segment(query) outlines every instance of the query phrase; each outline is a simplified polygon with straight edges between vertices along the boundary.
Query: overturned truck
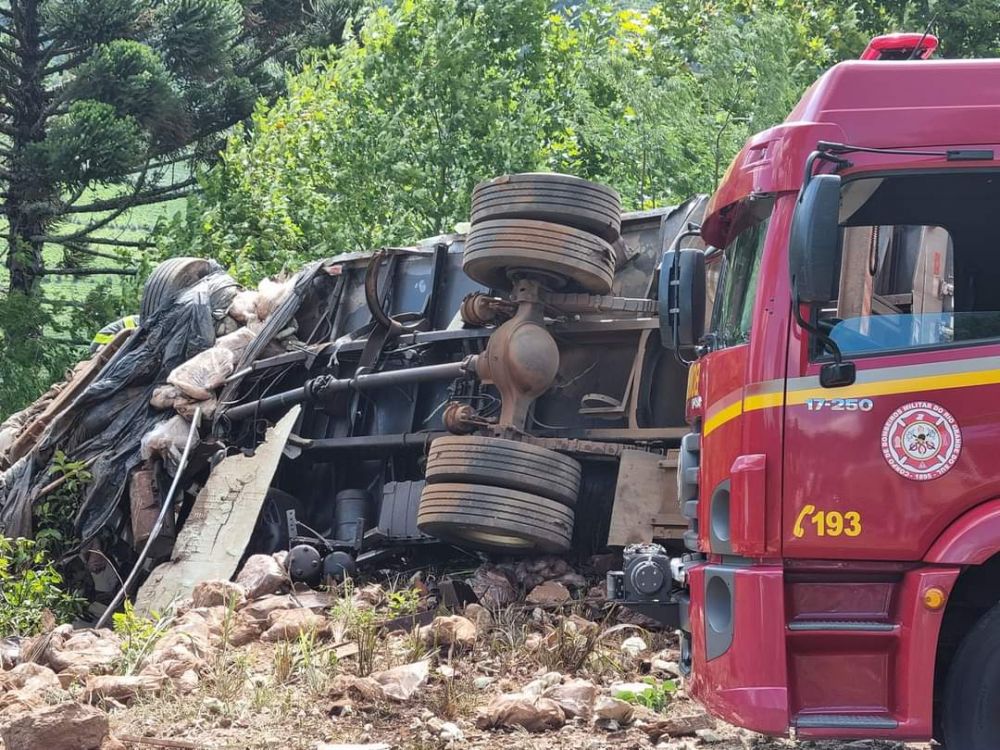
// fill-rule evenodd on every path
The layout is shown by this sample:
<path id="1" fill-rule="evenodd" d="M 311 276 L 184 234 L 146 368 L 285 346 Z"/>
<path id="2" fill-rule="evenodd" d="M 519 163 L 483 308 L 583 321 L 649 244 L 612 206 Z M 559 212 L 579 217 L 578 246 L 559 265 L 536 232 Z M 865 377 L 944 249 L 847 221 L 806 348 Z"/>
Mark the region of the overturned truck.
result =
<path id="1" fill-rule="evenodd" d="M 57 451 L 87 466 L 91 476 L 73 513 L 77 543 L 65 558 L 94 602 L 113 603 L 119 575 L 130 585 L 148 576 L 138 599 L 148 607 L 163 606 L 199 577 L 230 576 L 245 554 L 285 551 L 291 577 L 311 584 L 356 571 L 431 560 L 447 555 L 588 552 L 655 539 L 672 545 L 688 527 L 676 505 L 676 450 L 683 435 L 687 370 L 661 339 L 669 290 L 660 288 L 659 266 L 665 250 L 700 242 L 692 228 L 705 208 L 700 196 L 672 209 L 621 214 L 618 194 L 606 187 L 556 173 L 497 177 L 475 187 L 469 231 L 363 255 L 343 255 L 312 263 L 284 282 L 264 281 L 258 290 L 243 290 L 214 261 L 172 258 L 155 270 L 146 284 L 139 326 L 119 331 L 65 383 L 1 429 L 0 530 L 8 536 L 31 535 L 37 520 L 32 511 L 53 483 L 49 468 Z"/>

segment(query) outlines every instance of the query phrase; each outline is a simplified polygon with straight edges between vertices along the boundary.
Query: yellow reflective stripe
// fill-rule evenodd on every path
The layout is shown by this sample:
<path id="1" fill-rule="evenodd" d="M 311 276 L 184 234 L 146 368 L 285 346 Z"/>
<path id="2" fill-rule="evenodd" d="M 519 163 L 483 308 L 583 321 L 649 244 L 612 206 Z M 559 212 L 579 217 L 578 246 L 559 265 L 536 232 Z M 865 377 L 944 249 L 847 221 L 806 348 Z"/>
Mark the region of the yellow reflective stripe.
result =
<path id="1" fill-rule="evenodd" d="M 138 321 L 136 316 L 126 316 L 123 320 L 123 324 L 125 329 L 135 329 L 138 325 Z"/>
<path id="2" fill-rule="evenodd" d="M 790 391 L 788 395 L 788 405 L 801 405 L 811 398 L 838 398 L 871 397 L 920 391 L 939 390 L 1000 384 L 1000 368 L 970 372 L 940 375 L 917 376 L 864 383 L 833 389 L 809 388 Z"/>
<path id="3" fill-rule="evenodd" d="M 790 406 L 803 405 L 810 399 L 849 398 L 870 397 L 1000 384 L 1000 369 L 994 368 L 985 370 L 948 374 L 917 376 L 882 380 L 831 389 L 819 387 L 788 390 L 787 397 L 779 392 L 750 395 L 708 417 L 704 425 L 704 434 L 706 435 L 746 412 L 786 405 Z M 863 370 L 858 376 L 864 376 Z"/>
<path id="4" fill-rule="evenodd" d="M 704 425 L 703 434 L 707 435 L 715 429 L 743 413 L 743 400 L 740 400 L 706 418 Z"/>
<path id="5" fill-rule="evenodd" d="M 98 333 L 93 337 L 92 343 L 99 344 L 104 344 L 108 343 L 113 340 L 114 335 L 109 333 Z"/>

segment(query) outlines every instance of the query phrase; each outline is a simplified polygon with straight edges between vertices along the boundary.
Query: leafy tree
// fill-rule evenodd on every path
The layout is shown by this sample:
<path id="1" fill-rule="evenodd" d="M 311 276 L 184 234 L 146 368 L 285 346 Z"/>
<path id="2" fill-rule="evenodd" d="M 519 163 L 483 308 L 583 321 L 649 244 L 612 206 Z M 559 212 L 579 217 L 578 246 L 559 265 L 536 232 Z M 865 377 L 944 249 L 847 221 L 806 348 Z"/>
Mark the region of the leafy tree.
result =
<path id="1" fill-rule="evenodd" d="M 213 152 L 219 133 L 248 116 L 259 93 L 274 93 L 280 80 L 274 64 L 303 44 L 335 40 L 341 32 L 350 3 L 331 0 L 276 2 L 269 0 L 5 0 L 0 3 L 0 142 L 2 210 L 8 224 L 6 261 L 11 291 L 32 296 L 44 275 L 96 273 L 81 267 L 83 258 L 108 257 L 94 246 L 124 244 L 97 236 L 97 231 L 131 208 L 185 196 L 196 184 L 186 165 Z M 70 268 L 46 269 L 42 251 L 46 242 L 66 247 Z M 132 273 L 112 266 L 105 273 Z M 66 228 L 69 218 L 83 224 Z"/>
<path id="2" fill-rule="evenodd" d="M 764 10 L 749 12 L 658 7 L 642 12 L 596 3 L 555 12 L 545 0 L 477 4 L 468 0 L 413 0 L 372 11 L 357 35 L 339 49 L 318 56 L 289 81 L 289 96 L 255 111 L 252 127 L 231 137 L 221 164 L 203 177 L 204 195 L 191 199 L 188 211 L 162 233 L 165 251 L 219 256 L 249 279 L 322 255 L 400 242 L 448 231 L 467 216 L 470 191 L 478 180 L 508 171 L 555 169 L 609 182 L 623 193 L 627 207 L 649 207 L 679 200 L 696 191 L 706 191 L 751 127 L 781 118 L 809 79 L 821 56 L 787 18 Z"/>
<path id="3" fill-rule="evenodd" d="M 33 540 L 21 538 L 10 539 L 0 536 L 0 637 L 15 636 L 30 636 L 38 633 L 42 627 L 47 613 L 59 623 L 71 621 L 82 614 L 84 601 L 75 594 L 68 592 L 63 579 L 46 554 Z"/>
<path id="4" fill-rule="evenodd" d="M 417 234 L 428 235 L 448 231 L 467 205 L 472 184 L 484 174 L 496 171 L 530 169 L 538 163 L 540 119 L 539 92 L 545 71 L 541 63 L 542 27 L 548 9 L 544 0 L 520 0 L 483 4 L 460 0 L 410 0 L 391 9 L 380 6 L 368 16 L 359 34 L 337 49 L 316 57 L 288 81 L 289 95 L 271 107 L 260 105 L 247 132 L 240 128 L 230 140 L 220 168 L 204 177 L 205 200 L 196 199 L 185 220 L 187 232 L 178 224 L 171 235 L 178 253 L 185 245 L 235 264 L 252 277 L 305 257 L 369 247 Z"/>

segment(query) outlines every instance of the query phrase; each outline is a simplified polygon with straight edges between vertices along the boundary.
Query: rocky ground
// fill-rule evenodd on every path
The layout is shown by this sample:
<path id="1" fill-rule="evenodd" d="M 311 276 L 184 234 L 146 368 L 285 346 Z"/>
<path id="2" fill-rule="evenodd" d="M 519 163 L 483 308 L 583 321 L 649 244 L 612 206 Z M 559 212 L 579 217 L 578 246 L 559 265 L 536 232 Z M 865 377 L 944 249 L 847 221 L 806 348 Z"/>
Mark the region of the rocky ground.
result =
<path id="1" fill-rule="evenodd" d="M 96 750 L 163 748 L 322 750 L 353 748 L 544 748 L 698 750 L 804 748 L 895 748 L 891 743 L 810 744 L 766 739 L 713 721 L 684 693 L 674 636 L 649 629 L 606 607 L 601 590 L 557 560 L 478 568 L 470 581 L 480 604 L 458 605 L 436 583 L 422 578 L 321 592 L 289 589 L 280 565 L 272 557 L 252 557 L 236 582 L 204 581 L 173 614 L 152 619 L 119 614 L 113 631 L 58 627 L 3 651 L 5 671 L 0 672 L 0 746 L 7 750 Z"/>

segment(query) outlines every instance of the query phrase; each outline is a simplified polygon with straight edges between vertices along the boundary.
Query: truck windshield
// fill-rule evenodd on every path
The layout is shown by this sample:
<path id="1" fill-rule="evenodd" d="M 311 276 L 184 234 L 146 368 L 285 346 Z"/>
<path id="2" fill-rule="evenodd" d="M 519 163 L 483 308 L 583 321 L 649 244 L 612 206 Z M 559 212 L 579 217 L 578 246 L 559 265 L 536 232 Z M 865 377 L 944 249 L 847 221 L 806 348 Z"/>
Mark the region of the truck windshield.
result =
<path id="1" fill-rule="evenodd" d="M 754 218 L 753 223 L 745 229 L 724 249 L 712 324 L 717 346 L 724 347 L 745 343 L 749 340 L 755 288 L 768 224 L 767 213 L 761 218 Z M 770 211 L 770 203 L 765 209 Z"/>
<path id="2" fill-rule="evenodd" d="M 854 180 L 843 187 L 841 213 L 843 253 L 838 299 L 820 313 L 821 323 L 845 354 L 858 355 L 888 351 L 944 346 L 1000 338 L 1000 228 L 995 215 L 1000 203 L 1000 174 L 987 172 L 904 175 Z"/>

